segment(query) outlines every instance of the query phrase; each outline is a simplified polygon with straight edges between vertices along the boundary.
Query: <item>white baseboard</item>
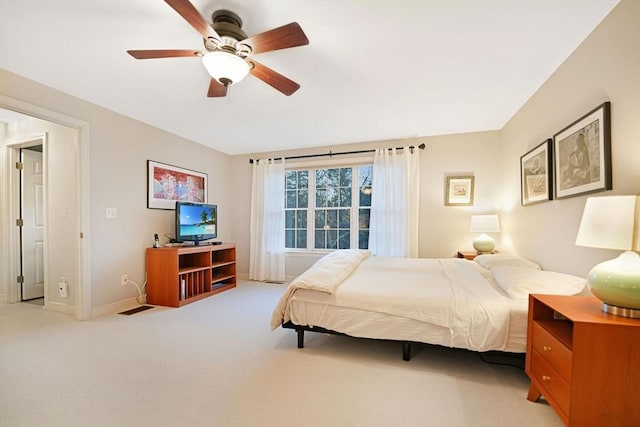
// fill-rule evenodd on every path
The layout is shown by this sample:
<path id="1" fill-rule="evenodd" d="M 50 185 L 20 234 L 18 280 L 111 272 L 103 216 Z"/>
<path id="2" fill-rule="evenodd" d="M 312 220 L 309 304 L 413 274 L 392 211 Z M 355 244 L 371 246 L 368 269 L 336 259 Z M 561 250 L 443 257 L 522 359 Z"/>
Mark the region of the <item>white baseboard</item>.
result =
<path id="1" fill-rule="evenodd" d="M 68 315 L 75 316 L 75 309 L 76 309 L 75 305 L 71 305 L 59 302 L 54 301 L 45 302 L 44 310 L 54 312 L 60 313 Z"/>

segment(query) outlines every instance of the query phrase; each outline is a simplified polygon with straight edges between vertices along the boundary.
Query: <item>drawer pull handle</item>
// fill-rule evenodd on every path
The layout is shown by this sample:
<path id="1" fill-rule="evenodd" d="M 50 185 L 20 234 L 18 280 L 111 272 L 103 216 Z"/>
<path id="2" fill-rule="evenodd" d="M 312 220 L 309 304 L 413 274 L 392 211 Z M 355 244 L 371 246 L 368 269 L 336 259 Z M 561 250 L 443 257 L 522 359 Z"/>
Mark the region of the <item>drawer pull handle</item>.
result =
<path id="1" fill-rule="evenodd" d="M 549 382 L 551 379 L 551 377 L 546 375 L 542 375 L 542 380 L 546 382 Z"/>
<path id="2" fill-rule="evenodd" d="M 543 348 L 543 349 L 545 352 L 549 352 L 551 351 L 551 347 L 549 346 L 544 345 Z"/>

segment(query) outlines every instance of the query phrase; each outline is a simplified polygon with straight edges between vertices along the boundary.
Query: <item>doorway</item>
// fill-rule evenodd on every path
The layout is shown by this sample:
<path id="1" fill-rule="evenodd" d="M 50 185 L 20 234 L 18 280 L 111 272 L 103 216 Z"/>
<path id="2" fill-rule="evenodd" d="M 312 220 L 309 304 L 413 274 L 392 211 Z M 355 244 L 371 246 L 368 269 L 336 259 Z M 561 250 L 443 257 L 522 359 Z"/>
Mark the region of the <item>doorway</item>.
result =
<path id="1" fill-rule="evenodd" d="M 41 189 L 44 199 L 42 208 L 44 237 L 41 244 L 36 237 L 32 239 L 35 243 L 32 252 L 39 258 L 38 250 L 42 252 L 45 264 L 41 271 L 34 273 L 36 277 L 42 273 L 44 278 L 45 309 L 73 315 L 79 320 L 89 320 L 92 316 L 90 279 L 91 275 L 90 258 L 90 239 L 86 232 L 89 228 L 90 134 L 88 123 L 70 116 L 0 95 L 0 108 L 31 117 L 40 123 L 44 138 L 42 167 L 44 174 L 44 182 Z M 0 211 L 0 218 L 4 219 L 0 225 L 0 235 L 4 236 L 0 244 L 0 300 L 11 303 L 23 300 L 21 285 L 15 281 L 20 274 L 21 259 L 20 237 L 15 223 L 19 217 L 20 197 L 15 190 L 18 179 L 14 166 L 21 156 L 21 150 L 39 144 L 21 140 L 23 146 L 16 149 L 16 141 L 9 132 L 4 134 L 5 146 L 0 139 L 0 158 L 6 157 L 0 166 L 0 174 L 7 177 L 6 183 L 0 191 L 3 201 Z M 56 160 L 57 170 L 74 171 L 63 188 L 59 180 L 55 179 L 47 184 L 49 149 L 53 149 L 55 156 L 67 159 L 63 166 Z M 68 297 L 63 298 L 58 295 L 58 282 L 67 280 L 59 275 L 69 277 Z M 57 202 L 61 195 L 73 194 L 73 198 L 68 199 L 63 203 Z M 65 141 L 65 154 L 59 152 L 60 141 Z M 60 126 L 66 128 L 64 139 L 58 134 Z M 47 260 L 52 256 L 56 259 L 47 266 Z M 63 256 L 55 248 L 64 247 Z M 33 135 L 24 138 L 36 139 Z M 60 269 L 65 270 L 63 274 L 58 273 Z M 60 230 L 61 220 L 64 233 Z M 51 128 L 56 130 L 49 135 Z"/>

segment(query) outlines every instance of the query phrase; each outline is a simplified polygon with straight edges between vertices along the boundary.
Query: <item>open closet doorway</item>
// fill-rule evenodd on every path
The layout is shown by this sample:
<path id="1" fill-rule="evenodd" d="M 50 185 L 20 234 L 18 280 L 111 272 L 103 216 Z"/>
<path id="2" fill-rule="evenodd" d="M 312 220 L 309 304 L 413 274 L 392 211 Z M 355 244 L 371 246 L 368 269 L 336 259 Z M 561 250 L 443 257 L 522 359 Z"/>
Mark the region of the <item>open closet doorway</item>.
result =
<path id="1" fill-rule="evenodd" d="M 36 290 L 44 293 L 44 310 L 74 315 L 77 320 L 90 320 L 92 315 L 90 277 L 91 273 L 90 257 L 91 249 L 89 231 L 90 133 L 88 123 L 73 117 L 0 95 L 0 112 L 7 111 L 20 115 L 14 122 L 6 122 L 0 136 L 0 158 L 4 158 L 0 170 L 0 175 L 8 177 L 0 191 L 3 201 L 0 207 L 0 218 L 4 218 L 0 226 L 0 279 L 0 301 L 11 303 L 37 298 Z M 27 173 L 33 172 L 34 183 L 28 184 Z M 36 145 L 42 145 L 42 160 L 35 149 Z M 17 170 L 14 165 L 23 161 L 23 170 Z M 24 228 L 29 224 L 27 215 L 33 220 L 31 229 Z M 42 186 L 36 181 L 39 174 L 43 175 Z M 24 218 L 24 227 L 17 227 L 20 218 Z M 29 282 L 33 283 L 32 290 L 22 284 Z M 66 283 L 61 293 L 59 283 Z M 29 274 L 33 274 L 34 280 L 27 279 Z M 15 189 L 24 190 L 27 194 L 22 194 Z M 35 194 L 28 195 L 32 188 Z M 37 234 L 42 230 L 42 238 Z M 39 258 L 44 260 L 41 266 Z"/>
<path id="2" fill-rule="evenodd" d="M 20 265 L 21 301 L 29 301 L 41 299 L 44 305 L 45 289 L 45 234 L 45 205 L 44 201 L 46 190 L 46 186 L 44 170 L 46 166 L 43 153 L 46 142 L 46 135 L 41 138 L 21 144 L 20 153 L 20 161 L 16 166 L 20 171 L 19 187 L 20 207 L 19 229 L 20 239 Z"/>

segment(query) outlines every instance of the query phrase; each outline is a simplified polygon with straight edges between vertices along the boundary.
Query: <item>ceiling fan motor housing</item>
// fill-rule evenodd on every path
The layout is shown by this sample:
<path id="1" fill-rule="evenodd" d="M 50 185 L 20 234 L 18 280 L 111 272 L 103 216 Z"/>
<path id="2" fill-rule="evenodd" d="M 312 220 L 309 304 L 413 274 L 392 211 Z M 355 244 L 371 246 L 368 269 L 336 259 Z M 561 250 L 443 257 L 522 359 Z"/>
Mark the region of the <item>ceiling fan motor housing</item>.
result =
<path id="1" fill-rule="evenodd" d="M 230 51 L 234 53 L 237 42 L 245 39 L 248 37 L 245 32 L 241 29 L 243 23 L 240 17 L 236 14 L 228 10 L 217 10 L 212 15 L 212 28 L 222 37 L 222 46 L 221 44 L 209 39 L 205 40 L 205 46 L 207 50 L 212 51 L 220 49 Z M 250 52 L 246 52 L 247 56 Z"/>

